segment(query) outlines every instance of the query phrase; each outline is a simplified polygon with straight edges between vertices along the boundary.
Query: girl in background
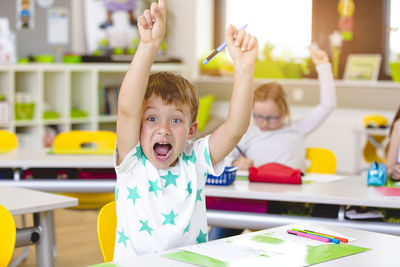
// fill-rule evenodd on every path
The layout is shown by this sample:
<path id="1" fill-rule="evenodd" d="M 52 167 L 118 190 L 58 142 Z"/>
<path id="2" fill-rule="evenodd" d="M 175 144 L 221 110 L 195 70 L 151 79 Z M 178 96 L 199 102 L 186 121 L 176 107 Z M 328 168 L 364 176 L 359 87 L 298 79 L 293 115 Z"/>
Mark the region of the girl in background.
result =
<path id="1" fill-rule="evenodd" d="M 394 180 L 400 180 L 400 106 L 399 106 L 391 126 L 390 133 L 389 132 L 390 140 L 388 145 L 387 156 L 388 175 Z"/>
<path id="2" fill-rule="evenodd" d="M 316 66 L 320 87 L 320 103 L 307 114 L 298 120 L 294 121 L 290 121 L 289 116 L 290 114 L 285 92 L 280 84 L 276 83 L 268 83 L 260 85 L 255 91 L 253 105 L 253 116 L 255 125 L 251 126 L 238 144 L 238 149 L 234 149 L 228 157 L 227 162 L 231 162 L 241 170 L 247 170 L 252 166 L 258 167 L 265 164 L 273 162 L 282 164 L 297 169 L 305 170 L 305 137 L 321 125 L 336 107 L 336 95 L 332 69 L 327 53 L 316 47 L 310 49 L 312 61 Z M 212 240 L 240 234 L 243 229 L 233 229 L 216 227 L 212 227 L 209 233 L 209 240 Z M 276 208 L 269 205 L 268 209 L 271 211 Z"/>

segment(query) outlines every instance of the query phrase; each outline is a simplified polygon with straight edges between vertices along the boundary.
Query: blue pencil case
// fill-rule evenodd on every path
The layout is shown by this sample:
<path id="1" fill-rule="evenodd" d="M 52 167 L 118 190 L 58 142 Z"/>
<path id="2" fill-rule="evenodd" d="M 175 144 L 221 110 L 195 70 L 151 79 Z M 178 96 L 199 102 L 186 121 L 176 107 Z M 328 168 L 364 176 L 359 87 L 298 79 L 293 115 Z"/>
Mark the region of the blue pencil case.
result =
<path id="1" fill-rule="evenodd" d="M 219 176 L 208 175 L 206 180 L 206 184 L 209 185 L 227 185 L 231 184 L 235 180 L 236 176 L 237 167 L 231 166 L 226 166 L 222 174 Z"/>
<path id="2" fill-rule="evenodd" d="M 387 180 L 387 167 L 382 163 L 378 164 L 375 160 L 370 166 L 367 172 L 367 183 L 368 185 L 377 186 L 383 186 L 386 184 Z"/>

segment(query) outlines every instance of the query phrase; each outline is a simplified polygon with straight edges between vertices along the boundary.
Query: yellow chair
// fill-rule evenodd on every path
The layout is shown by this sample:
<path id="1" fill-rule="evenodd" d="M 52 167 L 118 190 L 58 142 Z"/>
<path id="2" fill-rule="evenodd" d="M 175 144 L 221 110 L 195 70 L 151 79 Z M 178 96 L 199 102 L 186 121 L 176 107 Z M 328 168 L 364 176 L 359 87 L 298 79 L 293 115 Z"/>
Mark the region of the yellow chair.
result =
<path id="1" fill-rule="evenodd" d="M 0 153 L 6 153 L 15 148 L 18 146 L 18 140 L 17 136 L 13 133 L 9 131 L 5 130 L 0 130 Z"/>
<path id="2" fill-rule="evenodd" d="M 71 130 L 73 131 L 64 132 L 57 135 L 54 140 L 53 145 L 53 152 L 56 154 L 113 154 L 115 148 L 116 142 L 116 133 L 109 131 L 93 131 Z"/>
<path id="3" fill-rule="evenodd" d="M 93 131 L 73 130 L 71 131 L 61 133 L 56 136 L 53 143 L 53 153 L 58 154 L 113 154 L 116 143 L 116 133 L 109 131 Z M 79 205 L 72 208 L 73 209 L 98 209 L 115 199 L 114 193 L 63 193 L 63 195 L 76 198 L 79 200 Z"/>
<path id="4" fill-rule="evenodd" d="M 363 156 L 366 163 L 370 164 L 375 161 L 379 163 L 384 161 L 384 146 L 385 148 L 384 142 L 387 138 L 386 134 L 376 135 L 372 135 L 368 134 L 366 143 L 363 150 Z M 366 128 L 369 126 L 374 128 L 387 127 L 388 123 L 387 119 L 381 115 L 371 114 L 373 115 L 367 115 L 363 117 L 364 125 Z"/>
<path id="5" fill-rule="evenodd" d="M 101 208 L 101 209 L 98 215 L 97 222 L 97 232 L 99 243 L 103 257 L 105 262 L 109 262 L 113 260 L 114 248 L 117 223 L 116 212 L 116 205 L 115 201 L 112 201 Z"/>
<path id="6" fill-rule="evenodd" d="M 331 150 L 324 148 L 320 148 L 308 147 L 306 150 L 306 159 L 310 160 L 311 165 L 309 167 L 306 171 L 308 173 L 334 174 L 335 174 L 336 170 L 336 159 L 335 155 Z"/>
<path id="7" fill-rule="evenodd" d="M 0 267 L 6 267 L 9 263 L 12 257 L 15 245 L 16 237 L 16 227 L 14 219 L 11 214 L 4 206 L 0 205 Z"/>

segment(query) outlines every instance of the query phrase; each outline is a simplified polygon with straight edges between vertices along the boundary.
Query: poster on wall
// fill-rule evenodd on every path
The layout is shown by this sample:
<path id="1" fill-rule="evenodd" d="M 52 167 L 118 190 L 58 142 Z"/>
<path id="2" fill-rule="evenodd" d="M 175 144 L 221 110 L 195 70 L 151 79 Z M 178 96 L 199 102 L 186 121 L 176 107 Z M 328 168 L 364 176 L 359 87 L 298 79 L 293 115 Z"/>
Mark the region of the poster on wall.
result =
<path id="1" fill-rule="evenodd" d="M 344 80 L 357 80 L 372 81 L 376 81 L 378 78 L 381 61 L 381 54 L 350 54 L 347 59 L 344 72 Z"/>
<path id="2" fill-rule="evenodd" d="M 34 23 L 34 0 L 17 0 L 16 3 L 16 13 L 17 11 L 16 17 L 17 19 L 16 24 L 16 28 L 19 30 L 23 30 L 25 29 L 30 30 L 34 29 L 35 24 Z"/>
<path id="3" fill-rule="evenodd" d="M 68 9 L 64 8 L 51 8 L 48 10 L 47 23 L 47 40 L 48 44 L 53 45 L 67 45 L 69 41 L 69 16 Z"/>
<path id="4" fill-rule="evenodd" d="M 16 59 L 15 37 L 15 33 L 14 35 L 10 30 L 9 24 L 9 20 L 6 18 L 0 18 L 0 64 L 9 63 L 15 63 Z M 0 102 L 1 104 L 1 100 L 0 98 Z M 1 110 L 0 113 L 1 115 Z"/>

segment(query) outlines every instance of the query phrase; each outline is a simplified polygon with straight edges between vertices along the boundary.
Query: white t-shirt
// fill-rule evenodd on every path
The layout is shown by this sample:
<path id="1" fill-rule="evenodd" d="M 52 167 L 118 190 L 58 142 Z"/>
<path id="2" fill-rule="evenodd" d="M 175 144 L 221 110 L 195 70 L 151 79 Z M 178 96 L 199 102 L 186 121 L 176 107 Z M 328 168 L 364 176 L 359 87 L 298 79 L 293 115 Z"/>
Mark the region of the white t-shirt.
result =
<path id="1" fill-rule="evenodd" d="M 116 152 L 114 156 L 114 164 L 117 175 L 117 182 L 115 194 L 116 202 L 117 224 L 114 254 L 114 261 L 130 256 L 163 251 L 169 249 L 192 244 L 206 242 L 208 233 L 207 228 L 204 188 L 207 174 L 220 175 L 224 168 L 224 161 L 213 167 L 210 158 L 207 136 L 192 143 L 187 143 L 176 164 L 168 169 L 156 169 L 142 152 L 140 143 L 128 153 L 120 165 L 116 167 Z"/>
<path id="2" fill-rule="evenodd" d="M 320 84 L 320 103 L 302 118 L 275 130 L 262 131 L 256 126 L 251 126 L 238 144 L 239 148 L 245 153 L 246 157 L 253 160 L 254 166 L 258 167 L 267 163 L 275 162 L 283 164 L 290 167 L 304 169 L 305 160 L 305 147 L 304 142 L 305 136 L 314 130 L 323 123 L 336 106 L 336 97 L 334 81 L 330 64 L 321 64 L 316 67 Z M 228 158 L 232 161 L 240 157 L 238 150 L 234 149 Z"/>

